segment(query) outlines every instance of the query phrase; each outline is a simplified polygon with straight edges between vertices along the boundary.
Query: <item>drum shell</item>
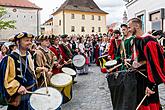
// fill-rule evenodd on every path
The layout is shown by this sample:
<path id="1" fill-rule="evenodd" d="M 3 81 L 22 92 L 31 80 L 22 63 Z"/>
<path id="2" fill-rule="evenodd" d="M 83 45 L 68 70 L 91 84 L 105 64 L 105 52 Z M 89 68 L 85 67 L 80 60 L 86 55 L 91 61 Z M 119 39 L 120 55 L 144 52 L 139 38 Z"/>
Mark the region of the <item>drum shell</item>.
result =
<path id="1" fill-rule="evenodd" d="M 106 63 L 108 59 L 108 55 L 105 55 L 100 57 L 99 56 L 98 60 L 100 64 L 101 71 L 102 73 L 106 73 L 107 71 L 105 66 L 105 62 Z"/>
<path id="2" fill-rule="evenodd" d="M 137 83 L 136 76 L 134 71 L 125 71 L 120 72 L 117 72 L 112 74 L 108 74 L 107 76 L 108 86 L 110 90 L 111 94 L 112 103 L 113 107 L 113 110 L 135 110 L 137 105 Z"/>
<path id="3" fill-rule="evenodd" d="M 69 102 L 72 98 L 72 82 L 71 80 L 68 84 L 62 85 L 56 85 L 51 82 L 50 85 L 54 88 L 55 88 L 60 91 L 63 96 L 63 104 Z M 60 73 L 59 72 L 59 74 L 60 74 Z"/>
<path id="4" fill-rule="evenodd" d="M 86 62 L 86 58 L 82 55 L 75 55 L 72 60 L 73 61 L 73 65 L 77 68 L 76 69 L 80 70 L 83 69 Z M 82 63 L 81 66 L 76 65 L 76 63 L 74 63 L 74 59 L 76 58 L 80 58 L 82 60 L 78 63 Z"/>

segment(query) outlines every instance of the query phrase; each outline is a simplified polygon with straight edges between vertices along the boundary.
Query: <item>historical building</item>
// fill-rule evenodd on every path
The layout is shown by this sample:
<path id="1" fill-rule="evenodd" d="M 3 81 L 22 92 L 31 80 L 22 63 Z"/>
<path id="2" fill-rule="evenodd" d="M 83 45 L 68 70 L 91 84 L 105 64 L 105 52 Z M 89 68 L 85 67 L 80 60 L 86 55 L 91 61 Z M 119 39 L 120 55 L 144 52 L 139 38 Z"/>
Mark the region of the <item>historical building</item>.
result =
<path id="1" fill-rule="evenodd" d="M 52 17 L 49 19 L 44 23 L 43 24 L 41 27 L 41 34 L 45 34 L 49 35 L 53 34 L 53 18 Z"/>
<path id="2" fill-rule="evenodd" d="M 147 32 L 153 30 L 165 30 L 165 21 L 164 23 L 165 13 L 164 9 L 165 7 L 165 0 L 156 0 L 158 1 L 152 0 L 123 0 L 126 1 L 126 6 L 128 10 L 127 9 L 128 13 L 128 19 L 135 17 L 137 17 L 141 19 L 143 23 L 143 27 L 142 27 L 145 32 Z"/>
<path id="3" fill-rule="evenodd" d="M 55 11 L 52 15 L 53 15 L 53 33 L 57 35 L 65 34 L 72 35 L 77 34 L 81 35 L 92 34 L 101 33 L 105 33 L 107 32 L 106 25 L 106 15 L 109 14 L 105 12 L 100 9 L 93 0 L 66 0 L 61 6 L 60 8 Z"/>
<path id="4" fill-rule="evenodd" d="M 32 3 L 27 0 L 0 0 L 0 6 L 5 8 L 7 10 L 7 14 L 4 15 L 3 18 L 9 20 L 15 20 L 16 22 L 15 27 L 16 25 L 16 29 L 14 29 L 0 30 L 0 39 L 6 39 L 12 36 L 17 33 L 24 31 L 31 33 L 35 35 L 39 35 L 40 29 L 40 12 L 41 8 Z"/>

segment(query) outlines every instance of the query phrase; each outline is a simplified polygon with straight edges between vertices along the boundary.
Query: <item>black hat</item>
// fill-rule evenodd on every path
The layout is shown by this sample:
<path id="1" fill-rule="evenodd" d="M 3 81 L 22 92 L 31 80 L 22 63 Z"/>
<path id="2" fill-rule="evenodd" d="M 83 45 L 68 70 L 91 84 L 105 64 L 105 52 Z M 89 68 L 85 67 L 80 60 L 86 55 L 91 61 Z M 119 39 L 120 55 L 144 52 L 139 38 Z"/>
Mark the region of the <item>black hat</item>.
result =
<path id="1" fill-rule="evenodd" d="M 62 38 L 67 38 L 68 36 L 69 35 L 65 34 L 60 37 Z"/>
<path id="2" fill-rule="evenodd" d="M 16 41 L 22 38 L 26 37 L 30 38 L 34 38 L 34 36 L 33 35 L 26 32 L 23 32 L 19 33 L 15 35 L 13 40 Z"/>

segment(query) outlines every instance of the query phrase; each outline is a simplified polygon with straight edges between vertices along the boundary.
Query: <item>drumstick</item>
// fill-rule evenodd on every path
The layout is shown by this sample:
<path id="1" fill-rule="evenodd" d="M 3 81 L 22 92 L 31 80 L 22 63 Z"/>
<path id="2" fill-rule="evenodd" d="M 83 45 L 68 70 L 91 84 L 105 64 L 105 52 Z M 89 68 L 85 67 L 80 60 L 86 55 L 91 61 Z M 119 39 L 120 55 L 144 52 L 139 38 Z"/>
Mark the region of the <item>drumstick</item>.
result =
<path id="1" fill-rule="evenodd" d="M 119 64 L 110 69 L 108 70 L 111 72 L 115 69 L 121 66 L 123 64 Z"/>
<path id="2" fill-rule="evenodd" d="M 50 96 L 50 94 L 46 94 L 42 93 L 34 92 L 27 91 L 28 94 L 32 94 L 45 95 Z"/>
<path id="3" fill-rule="evenodd" d="M 46 88 L 46 92 L 48 95 L 48 89 L 47 84 L 46 75 L 45 70 L 43 74 L 44 74 L 44 80 Z"/>
<path id="4" fill-rule="evenodd" d="M 145 75 L 140 71 L 136 69 L 137 72 L 138 72 L 146 78 L 148 77 Z M 132 65 L 127 62 L 126 61 L 127 64 L 134 69 L 136 68 L 134 68 L 132 66 Z"/>
<path id="5" fill-rule="evenodd" d="M 137 107 L 136 110 L 138 110 L 141 105 L 146 98 L 147 96 L 147 94 L 146 94 L 141 101 Z"/>

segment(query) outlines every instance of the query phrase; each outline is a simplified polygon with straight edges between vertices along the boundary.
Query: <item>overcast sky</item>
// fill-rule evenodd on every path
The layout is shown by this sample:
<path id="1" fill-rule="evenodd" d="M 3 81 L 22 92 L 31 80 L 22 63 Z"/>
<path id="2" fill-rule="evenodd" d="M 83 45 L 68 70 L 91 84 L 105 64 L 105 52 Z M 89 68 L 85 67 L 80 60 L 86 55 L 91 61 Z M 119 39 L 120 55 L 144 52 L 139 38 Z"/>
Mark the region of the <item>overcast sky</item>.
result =
<path id="1" fill-rule="evenodd" d="M 122 22 L 122 19 L 124 11 L 126 10 L 123 0 L 94 0 L 97 5 L 103 10 L 109 13 L 107 16 L 107 23 L 108 25 L 114 22 Z M 42 8 L 43 8 L 41 12 L 41 23 L 42 23 L 49 19 L 50 15 L 53 13 L 53 9 L 55 10 L 60 7 L 62 3 L 64 3 L 65 0 L 29 0 L 34 3 L 38 6 Z"/>

